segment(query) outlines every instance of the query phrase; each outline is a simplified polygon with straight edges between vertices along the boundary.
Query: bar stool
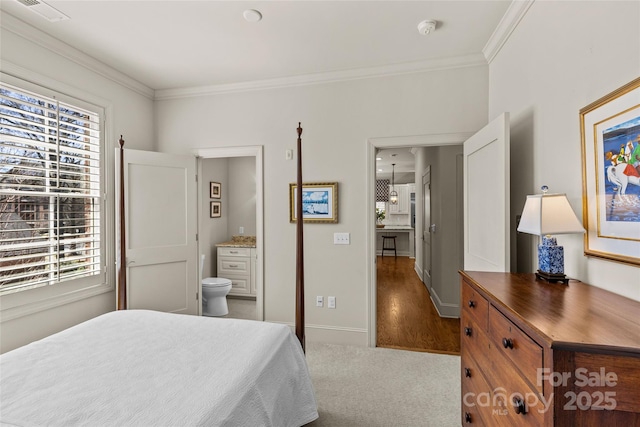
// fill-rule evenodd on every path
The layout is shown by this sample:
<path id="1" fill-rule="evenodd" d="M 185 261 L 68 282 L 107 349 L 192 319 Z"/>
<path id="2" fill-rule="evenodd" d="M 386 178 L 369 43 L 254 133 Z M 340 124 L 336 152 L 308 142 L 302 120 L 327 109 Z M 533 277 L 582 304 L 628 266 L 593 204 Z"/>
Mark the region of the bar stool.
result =
<path id="1" fill-rule="evenodd" d="M 396 235 L 382 235 L 383 242 L 382 247 L 382 253 L 381 255 L 383 258 L 385 250 L 392 251 L 393 249 L 394 255 L 397 259 L 396 244 Z"/>

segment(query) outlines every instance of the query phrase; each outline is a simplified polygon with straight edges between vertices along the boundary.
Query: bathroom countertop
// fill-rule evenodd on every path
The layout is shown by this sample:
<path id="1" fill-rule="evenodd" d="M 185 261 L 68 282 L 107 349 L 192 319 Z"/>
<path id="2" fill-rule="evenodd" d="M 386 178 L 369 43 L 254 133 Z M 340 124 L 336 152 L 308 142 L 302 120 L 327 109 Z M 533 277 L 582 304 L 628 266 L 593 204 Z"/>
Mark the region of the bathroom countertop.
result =
<path id="1" fill-rule="evenodd" d="M 256 248 L 256 236 L 233 235 L 230 241 L 219 243 L 215 245 L 218 247 L 235 247 Z"/>

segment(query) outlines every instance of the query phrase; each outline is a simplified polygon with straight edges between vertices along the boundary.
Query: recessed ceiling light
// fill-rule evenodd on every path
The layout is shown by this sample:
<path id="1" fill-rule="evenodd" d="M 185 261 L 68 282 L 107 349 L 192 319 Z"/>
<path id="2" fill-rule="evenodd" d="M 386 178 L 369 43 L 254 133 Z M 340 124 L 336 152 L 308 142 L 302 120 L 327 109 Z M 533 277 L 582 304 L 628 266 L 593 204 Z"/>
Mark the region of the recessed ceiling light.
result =
<path id="1" fill-rule="evenodd" d="M 262 18 L 262 14 L 258 10 L 252 9 L 248 9 L 243 12 L 243 16 L 246 21 L 251 22 L 257 22 L 261 20 Z"/>

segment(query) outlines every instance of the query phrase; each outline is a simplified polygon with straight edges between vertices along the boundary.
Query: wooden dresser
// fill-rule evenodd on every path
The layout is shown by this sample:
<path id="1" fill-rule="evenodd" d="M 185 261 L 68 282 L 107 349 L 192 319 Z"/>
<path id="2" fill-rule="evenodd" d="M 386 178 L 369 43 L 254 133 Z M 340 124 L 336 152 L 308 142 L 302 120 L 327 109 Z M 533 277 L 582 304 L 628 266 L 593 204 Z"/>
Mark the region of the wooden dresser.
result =
<path id="1" fill-rule="evenodd" d="M 461 343 L 462 425 L 509 426 L 618 426 L 625 427 L 640 426 L 640 303 L 572 279 L 567 285 L 538 281 L 533 274 L 521 274 L 463 271 L 461 275 Z"/>

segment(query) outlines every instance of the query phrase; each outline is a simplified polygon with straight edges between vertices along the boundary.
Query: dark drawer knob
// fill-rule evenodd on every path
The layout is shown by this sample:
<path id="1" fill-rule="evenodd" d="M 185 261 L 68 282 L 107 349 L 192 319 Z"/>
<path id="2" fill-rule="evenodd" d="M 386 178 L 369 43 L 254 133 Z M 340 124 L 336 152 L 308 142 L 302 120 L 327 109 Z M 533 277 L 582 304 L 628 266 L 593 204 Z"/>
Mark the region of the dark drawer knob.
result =
<path id="1" fill-rule="evenodd" d="M 472 334 L 472 328 L 470 327 L 465 327 L 464 330 L 465 335 L 467 336 L 471 336 Z"/>
<path id="2" fill-rule="evenodd" d="M 471 300 L 468 301 L 468 305 L 470 308 L 474 308 L 476 305 L 475 301 Z"/>
<path id="3" fill-rule="evenodd" d="M 465 423 L 472 423 L 472 417 L 470 413 L 466 412 L 464 417 L 465 419 Z"/>
<path id="4" fill-rule="evenodd" d="M 513 340 L 510 338 L 503 338 L 502 342 L 505 349 L 513 349 Z"/>
<path id="5" fill-rule="evenodd" d="M 518 397 L 514 397 L 513 400 L 513 405 L 515 409 L 516 414 L 522 414 L 522 415 L 526 414 L 526 409 L 524 400 Z"/>
<path id="6" fill-rule="evenodd" d="M 466 368 L 464 369 L 465 373 L 465 377 L 471 377 L 471 372 L 470 368 Z"/>

